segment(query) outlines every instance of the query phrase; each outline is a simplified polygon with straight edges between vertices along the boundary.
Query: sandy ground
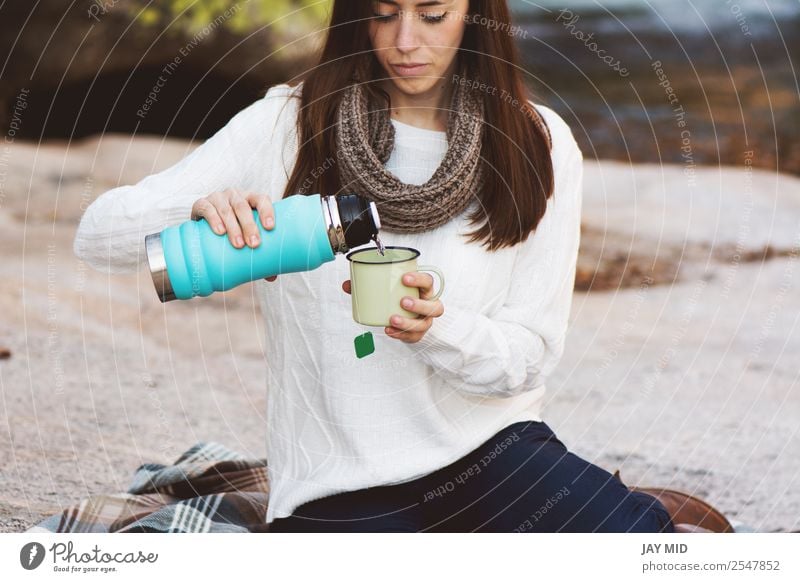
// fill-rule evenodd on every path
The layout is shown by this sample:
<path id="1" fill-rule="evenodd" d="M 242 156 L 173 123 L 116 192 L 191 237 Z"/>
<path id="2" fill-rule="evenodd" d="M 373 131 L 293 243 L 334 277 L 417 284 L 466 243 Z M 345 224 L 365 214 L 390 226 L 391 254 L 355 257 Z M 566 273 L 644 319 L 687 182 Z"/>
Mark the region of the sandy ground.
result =
<path id="1" fill-rule="evenodd" d="M 700 169 L 693 188 L 682 168 L 587 162 L 583 242 L 569 338 L 563 361 L 549 382 L 545 419 L 572 451 L 612 471 L 619 468 L 626 484 L 668 486 L 695 493 L 760 532 L 800 529 L 800 397 L 797 392 L 800 352 L 797 248 L 800 212 L 800 180 L 742 168 Z M 136 467 L 145 462 L 171 462 L 194 442 L 216 440 L 255 458 L 265 455 L 263 327 L 251 286 L 195 302 L 158 303 L 148 274 L 108 276 L 91 270 L 71 255 L 75 224 L 89 201 L 116 184 L 131 183 L 178 160 L 192 148 L 188 142 L 109 136 L 71 144 L 15 144 L 0 161 L 0 346 L 12 351 L 0 364 L 0 531 L 20 531 L 92 494 L 124 491 Z"/>

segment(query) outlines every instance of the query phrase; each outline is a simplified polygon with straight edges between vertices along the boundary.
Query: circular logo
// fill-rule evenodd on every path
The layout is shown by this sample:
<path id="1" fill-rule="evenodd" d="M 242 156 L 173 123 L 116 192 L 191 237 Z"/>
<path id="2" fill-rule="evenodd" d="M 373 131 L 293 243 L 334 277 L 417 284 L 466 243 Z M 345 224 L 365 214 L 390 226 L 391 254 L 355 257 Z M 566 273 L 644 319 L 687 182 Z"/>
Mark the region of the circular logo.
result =
<path id="1" fill-rule="evenodd" d="M 40 566 L 45 556 L 45 547 L 41 544 L 36 542 L 32 542 L 24 545 L 20 553 L 20 562 L 23 568 L 27 570 L 32 570 Z"/>

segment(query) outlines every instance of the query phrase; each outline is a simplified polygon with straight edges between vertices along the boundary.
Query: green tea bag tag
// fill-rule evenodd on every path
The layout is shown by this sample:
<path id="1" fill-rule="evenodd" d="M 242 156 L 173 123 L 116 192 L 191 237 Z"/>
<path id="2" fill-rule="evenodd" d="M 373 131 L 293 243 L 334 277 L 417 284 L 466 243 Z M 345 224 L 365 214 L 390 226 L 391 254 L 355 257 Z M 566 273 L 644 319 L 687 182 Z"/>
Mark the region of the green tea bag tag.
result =
<path id="1" fill-rule="evenodd" d="M 354 341 L 356 354 L 359 359 L 371 354 L 375 351 L 374 340 L 371 332 L 366 332 L 366 333 L 356 337 Z"/>

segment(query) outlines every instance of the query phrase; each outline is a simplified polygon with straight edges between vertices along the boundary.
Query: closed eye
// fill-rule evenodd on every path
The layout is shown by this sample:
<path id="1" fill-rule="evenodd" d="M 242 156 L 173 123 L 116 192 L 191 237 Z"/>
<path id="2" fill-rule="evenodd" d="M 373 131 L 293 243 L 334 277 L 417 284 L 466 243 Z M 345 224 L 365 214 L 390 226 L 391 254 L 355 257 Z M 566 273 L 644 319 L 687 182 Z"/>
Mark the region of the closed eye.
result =
<path id="1" fill-rule="evenodd" d="M 438 15 L 428 14 L 423 14 L 422 17 L 426 22 L 433 23 L 438 23 L 442 22 L 445 18 L 447 14 L 447 12 Z"/>
<path id="2" fill-rule="evenodd" d="M 398 13 L 388 14 L 373 13 L 373 17 L 374 19 L 380 22 L 387 22 L 394 18 L 398 16 Z"/>
<path id="3" fill-rule="evenodd" d="M 427 23 L 431 24 L 435 24 L 443 22 L 447 15 L 447 12 L 440 14 L 421 14 L 420 18 Z M 388 22 L 398 17 L 400 13 L 383 14 L 377 13 L 373 13 L 373 19 L 379 22 Z"/>

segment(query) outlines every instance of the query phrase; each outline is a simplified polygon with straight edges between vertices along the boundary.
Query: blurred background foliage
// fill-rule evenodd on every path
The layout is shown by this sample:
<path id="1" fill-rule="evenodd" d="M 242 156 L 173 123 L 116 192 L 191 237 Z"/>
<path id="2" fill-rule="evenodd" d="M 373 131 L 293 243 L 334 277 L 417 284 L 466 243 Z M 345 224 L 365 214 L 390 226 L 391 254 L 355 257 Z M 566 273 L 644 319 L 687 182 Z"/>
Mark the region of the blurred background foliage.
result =
<path id="1" fill-rule="evenodd" d="M 243 33 L 265 26 L 274 27 L 277 32 L 285 32 L 290 24 L 306 27 L 321 27 L 328 18 L 332 0 L 243 0 L 239 2 L 231 2 L 227 0 L 158 0 L 132 0 L 126 3 L 129 13 L 141 24 L 148 26 L 164 26 L 174 33 L 182 32 L 195 33 L 227 13 L 233 16 L 224 20 L 223 25 L 235 33 Z"/>
<path id="2" fill-rule="evenodd" d="M 554 108 L 575 129 L 587 156 L 636 162 L 683 163 L 681 128 L 676 128 L 673 108 L 651 65 L 659 60 L 685 110 L 692 137 L 694 161 L 703 164 L 741 164 L 744 151 L 759 150 L 753 165 L 800 174 L 800 109 L 796 61 L 800 51 L 800 4 L 793 0 L 739 0 L 734 4 L 713 0 L 507 0 L 520 31 L 515 37 L 523 56 L 525 79 L 537 101 Z M 25 123 L 17 132 L 18 139 L 77 138 L 108 132 L 163 135 L 200 139 L 212 135 L 236 113 L 260 97 L 274 84 L 297 80 L 315 65 L 334 0 L 100 0 L 0 2 L 0 54 L 6 57 L 0 77 L 0 131 L 9 126 L 20 89 L 30 89 Z M 159 92 L 157 105 L 143 117 L 138 113 L 167 64 L 178 58 L 181 66 L 170 71 L 169 84 Z M 600 59 L 593 46 L 621 63 L 631 73 L 624 79 Z M 590 35 L 595 45 L 587 44 L 582 35 Z"/>

